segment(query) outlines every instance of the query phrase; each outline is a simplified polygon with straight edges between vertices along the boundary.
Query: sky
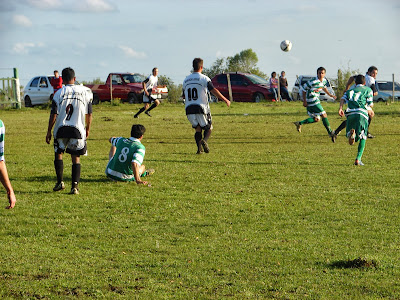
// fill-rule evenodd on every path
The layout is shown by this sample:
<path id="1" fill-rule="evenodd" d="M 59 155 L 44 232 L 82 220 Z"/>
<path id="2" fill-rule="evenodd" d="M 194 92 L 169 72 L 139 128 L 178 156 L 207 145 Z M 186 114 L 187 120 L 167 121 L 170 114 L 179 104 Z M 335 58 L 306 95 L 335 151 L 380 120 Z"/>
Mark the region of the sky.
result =
<path id="1" fill-rule="evenodd" d="M 153 67 L 158 67 L 160 75 L 168 76 L 178 85 L 190 73 L 192 61 L 195 57 L 204 58 L 204 67 L 210 67 L 217 58 L 233 56 L 243 50 L 250 48 L 258 55 L 258 68 L 269 76 L 272 71 L 280 72 L 285 69 L 290 89 L 298 75 L 315 73 L 318 66 L 325 66 L 328 77 L 335 78 L 339 68 L 358 70 L 364 73 L 372 64 L 379 68 L 377 80 L 391 80 L 393 73 L 396 81 L 400 81 L 400 0 L 339 0 L 329 1 L 287 0 L 283 1 L 255 0 L 172 0 L 168 1 L 154 0 L 0 0 L 0 77 L 12 77 L 12 68 L 18 68 L 21 84 L 26 85 L 31 78 L 38 75 L 51 75 L 55 69 L 60 71 L 69 66 L 75 70 L 78 81 L 89 81 L 98 78 L 105 80 L 109 72 L 129 72 L 150 74 Z M 285 39 L 290 40 L 293 45 L 291 52 L 281 52 L 279 45 Z"/>

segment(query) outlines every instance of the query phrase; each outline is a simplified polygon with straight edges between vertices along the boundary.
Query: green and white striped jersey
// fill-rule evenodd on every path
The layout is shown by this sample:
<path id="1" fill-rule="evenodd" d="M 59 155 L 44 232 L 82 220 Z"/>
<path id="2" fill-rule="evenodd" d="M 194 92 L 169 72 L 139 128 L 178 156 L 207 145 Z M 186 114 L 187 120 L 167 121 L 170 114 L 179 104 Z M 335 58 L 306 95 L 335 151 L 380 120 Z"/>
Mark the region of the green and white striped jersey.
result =
<path id="1" fill-rule="evenodd" d="M 348 116 L 354 114 L 360 114 L 368 120 L 368 112 L 371 108 L 370 107 L 373 102 L 373 94 L 372 89 L 366 86 L 360 84 L 346 91 L 342 98 L 347 102 L 348 106 L 345 113 L 347 117 Z"/>
<path id="2" fill-rule="evenodd" d="M 133 137 L 127 138 L 121 137 L 116 138 L 112 138 L 111 143 L 116 147 L 116 151 L 114 156 L 109 162 L 106 169 L 106 175 L 116 180 L 123 181 L 130 181 L 135 180 L 132 168 L 132 163 L 136 163 L 140 166 L 143 162 L 145 154 L 145 146 L 137 139 Z"/>
<path id="3" fill-rule="evenodd" d="M 320 103 L 320 99 L 319 98 L 321 90 L 325 87 L 327 87 L 327 81 L 324 77 L 322 81 L 320 81 L 317 77 L 307 82 L 302 86 L 302 91 L 303 89 L 306 93 L 306 98 L 307 104 L 308 106 L 312 106 Z"/>
<path id="4" fill-rule="evenodd" d="M 5 131 L 5 127 L 1 119 L 0 122 L 0 161 L 3 161 L 4 159 L 4 145 Z"/>

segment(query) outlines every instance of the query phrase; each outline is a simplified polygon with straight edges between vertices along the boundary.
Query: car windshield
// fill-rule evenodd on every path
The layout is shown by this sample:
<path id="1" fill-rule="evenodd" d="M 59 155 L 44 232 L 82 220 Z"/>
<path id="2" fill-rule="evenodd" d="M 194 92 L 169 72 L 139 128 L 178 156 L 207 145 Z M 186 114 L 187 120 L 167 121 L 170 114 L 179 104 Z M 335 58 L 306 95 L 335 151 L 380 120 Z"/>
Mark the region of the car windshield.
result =
<path id="1" fill-rule="evenodd" d="M 263 84 L 267 85 L 269 84 L 268 81 L 261 77 L 253 74 L 249 74 L 251 75 L 246 75 L 247 78 L 254 84 Z"/>
<path id="2" fill-rule="evenodd" d="M 378 82 L 378 89 L 381 90 L 389 91 L 393 90 L 393 82 Z M 394 82 L 395 91 L 400 91 L 400 84 L 398 82 Z"/>
<path id="3" fill-rule="evenodd" d="M 128 83 L 140 83 L 144 81 L 145 79 L 145 77 L 143 75 L 139 74 L 123 74 L 122 76 L 125 82 Z"/>

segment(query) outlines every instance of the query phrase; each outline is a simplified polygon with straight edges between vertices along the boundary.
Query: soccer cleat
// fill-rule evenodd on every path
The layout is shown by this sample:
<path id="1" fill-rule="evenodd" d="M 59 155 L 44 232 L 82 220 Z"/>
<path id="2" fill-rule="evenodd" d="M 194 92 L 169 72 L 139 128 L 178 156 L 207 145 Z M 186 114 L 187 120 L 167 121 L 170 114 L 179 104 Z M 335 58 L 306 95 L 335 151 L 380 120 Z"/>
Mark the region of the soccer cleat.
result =
<path id="1" fill-rule="evenodd" d="M 333 130 L 330 134 L 331 139 L 334 144 L 337 138 L 337 136 Z"/>
<path id="2" fill-rule="evenodd" d="M 150 117 L 152 117 L 148 111 L 144 111 L 146 112 L 144 113 Z"/>
<path id="3" fill-rule="evenodd" d="M 154 174 L 155 173 L 155 169 L 149 168 L 151 169 L 146 169 L 142 175 L 140 176 L 143 177 L 150 176 Z"/>
<path id="4" fill-rule="evenodd" d="M 205 153 L 209 153 L 210 150 L 208 144 L 205 140 L 201 139 L 203 140 L 200 141 L 203 149 Z"/>
<path id="5" fill-rule="evenodd" d="M 77 187 L 73 187 L 72 189 L 71 187 L 71 190 L 69 194 L 76 194 L 74 195 L 79 194 L 79 189 Z"/>
<path id="6" fill-rule="evenodd" d="M 295 125 L 298 132 L 301 133 L 301 126 L 300 122 L 294 122 L 293 124 Z"/>
<path id="7" fill-rule="evenodd" d="M 138 115 L 136 114 L 135 113 L 134 118 L 138 118 Z"/>
<path id="8" fill-rule="evenodd" d="M 203 151 L 201 150 L 199 150 L 195 153 L 198 154 L 203 154 Z"/>
<path id="9" fill-rule="evenodd" d="M 355 143 L 355 138 L 356 132 L 355 134 L 355 129 L 351 129 L 350 131 L 349 140 L 349 144 L 352 145 Z"/>
<path id="10" fill-rule="evenodd" d="M 357 160 L 356 158 L 354 165 L 359 166 L 364 166 L 364 162 L 363 164 L 361 160 Z"/>
<path id="11" fill-rule="evenodd" d="M 65 189 L 65 185 L 63 181 L 59 182 L 61 183 L 56 183 L 55 188 L 54 186 L 53 191 L 59 191 Z"/>
<path id="12" fill-rule="evenodd" d="M 369 133 L 367 134 L 367 138 L 371 138 L 369 139 L 375 138 L 375 136 Z"/>

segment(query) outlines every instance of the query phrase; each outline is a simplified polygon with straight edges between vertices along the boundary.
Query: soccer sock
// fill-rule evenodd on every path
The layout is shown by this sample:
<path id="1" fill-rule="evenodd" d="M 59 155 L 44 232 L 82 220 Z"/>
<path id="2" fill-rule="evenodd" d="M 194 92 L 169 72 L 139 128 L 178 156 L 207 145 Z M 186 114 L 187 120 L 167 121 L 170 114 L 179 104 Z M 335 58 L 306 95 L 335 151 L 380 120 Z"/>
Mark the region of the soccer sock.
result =
<path id="1" fill-rule="evenodd" d="M 148 112 L 155 108 L 157 106 L 154 102 L 149 109 L 146 111 Z"/>
<path id="2" fill-rule="evenodd" d="M 314 118 L 309 118 L 304 120 L 303 120 L 299 122 L 300 125 L 313 123 L 315 122 Z"/>
<path id="3" fill-rule="evenodd" d="M 365 139 L 361 139 L 358 146 L 358 152 L 356 160 L 361 161 L 361 158 L 363 154 L 365 148 L 366 142 L 366 140 Z"/>
<path id="4" fill-rule="evenodd" d="M 369 129 L 372 119 L 370 116 L 368 119 L 368 129 Z"/>
<path id="5" fill-rule="evenodd" d="M 77 187 L 78 184 L 80 180 L 81 170 L 81 164 L 73 164 L 72 167 L 72 187 Z"/>
<path id="6" fill-rule="evenodd" d="M 145 111 L 145 107 L 143 107 L 134 115 L 137 116 L 143 112 Z"/>
<path id="7" fill-rule="evenodd" d="M 340 133 L 345 127 L 346 129 L 347 120 L 344 120 L 335 131 L 335 133 L 336 135 Z"/>
<path id="8" fill-rule="evenodd" d="M 202 133 L 200 132 L 196 132 L 194 136 L 198 150 L 202 150 L 201 149 L 200 141 L 202 140 Z"/>
<path id="9" fill-rule="evenodd" d="M 63 181 L 63 160 L 54 160 L 54 165 L 57 178 L 57 183 L 61 183 L 59 182 Z"/>
<path id="10" fill-rule="evenodd" d="M 322 118 L 323 123 L 329 135 L 332 131 L 332 128 L 331 130 L 328 118 Z"/>
<path id="11" fill-rule="evenodd" d="M 208 129 L 204 131 L 204 138 L 203 138 L 205 142 L 206 140 L 206 143 L 211 135 L 211 129 Z"/>

